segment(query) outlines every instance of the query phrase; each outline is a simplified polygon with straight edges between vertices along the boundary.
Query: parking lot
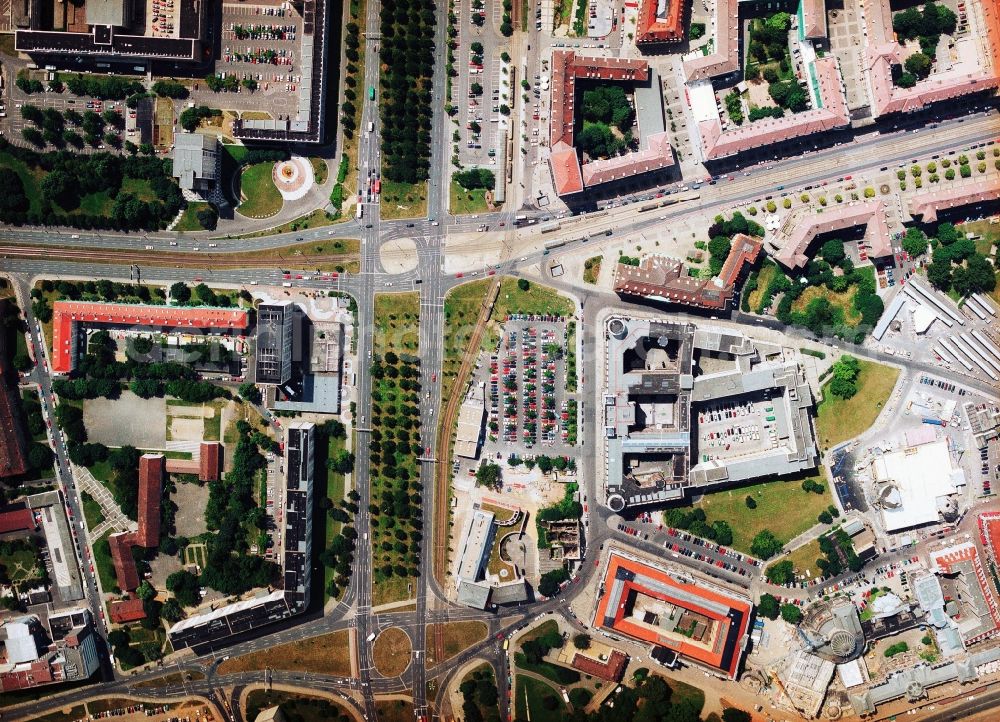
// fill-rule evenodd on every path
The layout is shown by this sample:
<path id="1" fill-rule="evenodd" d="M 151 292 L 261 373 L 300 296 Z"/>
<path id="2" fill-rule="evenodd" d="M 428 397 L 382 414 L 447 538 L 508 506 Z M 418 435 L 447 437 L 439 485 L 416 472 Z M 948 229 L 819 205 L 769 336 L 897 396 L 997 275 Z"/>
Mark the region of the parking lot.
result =
<path id="1" fill-rule="evenodd" d="M 284 119 L 297 111 L 299 90 L 303 81 L 300 66 L 302 35 L 302 18 L 288 2 L 264 2 L 251 6 L 223 3 L 221 51 L 214 66 L 217 77 L 225 81 L 236 78 L 236 90 L 212 91 L 203 83 L 196 83 L 191 96 L 196 102 L 241 112 L 246 117 Z"/>
<path id="2" fill-rule="evenodd" d="M 77 96 L 64 89 L 60 92 L 49 90 L 48 79 L 50 73 L 40 70 L 29 72 L 29 78 L 42 80 L 46 91 L 27 94 L 12 84 L 7 87 L 0 111 L 6 113 L 2 133 L 14 143 L 26 145 L 21 132 L 26 128 L 46 129 L 22 118 L 22 106 L 31 105 L 44 111 L 50 109 L 62 114 L 61 123 L 52 126 L 56 131 L 54 136 L 60 147 L 68 145 L 78 152 L 121 149 L 126 141 L 139 145 L 149 141 L 149 132 L 138 126 L 137 110 L 129 109 L 123 101 L 103 101 L 85 96 Z M 76 133 L 79 137 L 76 147 L 66 142 L 65 132 Z M 89 112 L 101 117 L 87 120 Z"/>
<path id="3" fill-rule="evenodd" d="M 718 459 L 731 459 L 777 447 L 777 432 L 772 401 L 746 401 L 729 402 L 702 409 L 698 411 L 698 452 L 703 462 Z"/>
<path id="4" fill-rule="evenodd" d="M 509 117 L 500 113 L 500 105 L 513 106 L 513 95 L 510 86 L 510 67 L 503 62 L 502 53 L 509 50 L 509 43 L 496 31 L 500 24 L 500 16 L 493 18 L 496 13 L 502 14 L 502 2 L 498 0 L 485 0 L 481 9 L 474 8 L 471 3 L 456 3 L 455 11 L 458 21 L 456 28 L 456 67 L 460 70 L 452 102 L 459 108 L 460 131 L 457 146 L 459 158 L 463 165 L 488 166 L 497 164 L 497 149 L 503 138 L 503 130 L 509 125 Z"/>

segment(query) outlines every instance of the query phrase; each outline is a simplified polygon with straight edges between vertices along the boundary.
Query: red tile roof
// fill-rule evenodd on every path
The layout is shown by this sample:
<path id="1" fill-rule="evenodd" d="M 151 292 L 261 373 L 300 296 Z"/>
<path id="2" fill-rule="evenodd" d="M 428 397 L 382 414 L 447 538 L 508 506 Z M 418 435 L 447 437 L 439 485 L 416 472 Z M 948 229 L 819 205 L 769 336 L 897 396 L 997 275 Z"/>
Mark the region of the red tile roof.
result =
<path id="1" fill-rule="evenodd" d="M 575 149 L 564 142 L 560 141 L 552 146 L 550 157 L 550 165 L 553 177 L 554 187 L 558 195 L 562 196 L 577 193 L 583 190 L 584 186 L 580 163 Z"/>
<path id="2" fill-rule="evenodd" d="M 635 33 L 635 42 L 640 45 L 673 42 L 678 42 L 684 39 L 683 17 L 684 13 L 684 0 L 642 0 L 639 6 L 638 18 Z"/>
<path id="3" fill-rule="evenodd" d="M 145 547 L 157 547 L 160 535 L 160 524 L 162 488 L 164 474 L 165 458 L 162 454 L 144 454 L 139 460 L 139 484 L 138 513 L 139 517 L 136 544 Z"/>
<path id="4" fill-rule="evenodd" d="M 939 211 L 987 201 L 997 200 L 1000 196 L 1000 180 L 994 178 L 988 181 L 977 181 L 962 184 L 942 190 L 922 193 L 911 197 L 909 204 L 910 215 L 920 215 L 924 223 L 935 222 Z"/>
<path id="5" fill-rule="evenodd" d="M 739 42 L 739 0 L 716 0 L 714 23 L 715 27 L 714 52 L 708 55 L 699 55 L 682 63 L 686 81 L 702 80 L 734 72 L 740 69 L 738 46 Z"/>
<path id="6" fill-rule="evenodd" d="M 616 263 L 614 277 L 614 291 L 619 294 L 663 300 L 667 302 L 709 309 L 724 309 L 735 295 L 737 282 L 744 269 L 756 262 L 762 247 L 761 241 L 743 234 L 737 234 L 719 276 L 710 280 L 689 276 L 685 267 L 681 261 L 661 255 L 649 255 L 644 257 L 638 266 Z"/>
<path id="7" fill-rule="evenodd" d="M 778 119 L 764 119 L 723 130 L 720 117 L 700 121 L 698 128 L 705 157 L 710 160 L 722 158 L 776 143 L 831 130 L 849 125 L 850 117 L 843 85 L 836 56 L 830 55 L 816 60 L 814 64 L 819 87 L 820 107 L 797 113 L 790 113 Z"/>
<path id="8" fill-rule="evenodd" d="M 136 598 L 127 600 L 111 602 L 109 606 L 109 613 L 112 623 L 119 624 L 140 620 L 146 617 L 143 607 L 143 603 L 141 599 Z"/>
<path id="9" fill-rule="evenodd" d="M 135 532 L 113 534 L 109 538 L 112 559 L 115 569 L 119 587 L 125 591 L 131 591 L 139 587 L 139 578 L 131 551 L 131 546 L 140 546 L 149 548 L 158 546 L 160 525 L 162 486 L 165 469 L 165 457 L 161 454 L 146 454 L 140 457 L 139 471 L 138 527 Z"/>
<path id="10" fill-rule="evenodd" d="M 125 591 L 135 590 L 139 585 L 138 573 L 131 552 L 131 547 L 135 540 L 135 535 L 129 531 L 110 535 L 109 542 L 112 560 L 116 573 L 119 588 Z"/>
<path id="11" fill-rule="evenodd" d="M 33 512 L 29 509 L 20 509 L 0 513 L 0 534 L 4 534 L 35 529 L 35 524 Z"/>
<path id="12" fill-rule="evenodd" d="M 639 151 L 608 159 L 593 160 L 582 166 L 574 146 L 575 100 L 575 87 L 577 79 L 646 82 L 649 78 L 648 64 L 643 60 L 579 56 L 573 51 L 556 50 L 552 57 L 550 141 L 550 167 L 556 192 L 561 196 L 577 193 L 587 187 L 671 166 L 675 163 L 667 132 L 651 133 L 645 140 L 647 147 Z"/>
<path id="13" fill-rule="evenodd" d="M 577 652 L 572 661 L 572 667 L 586 674 L 591 675 L 610 682 L 620 682 L 629 660 L 629 656 L 619 650 L 613 650 L 606 661 L 601 661 Z"/>
<path id="14" fill-rule="evenodd" d="M 219 479 L 220 471 L 220 464 L 221 446 L 219 442 L 207 442 L 203 441 L 200 445 L 200 460 L 199 479 L 202 481 L 215 481 Z"/>
<path id="15" fill-rule="evenodd" d="M 53 372 L 66 373 L 72 370 L 74 359 L 74 327 L 76 323 L 145 326 L 161 328 L 182 328 L 245 330 L 249 324 L 248 310 L 201 307 L 178 307 L 71 301 L 57 301 L 53 306 Z"/>
<path id="16" fill-rule="evenodd" d="M 694 580 L 687 581 L 679 574 L 675 576 L 650 565 L 611 553 L 603 583 L 604 594 L 598 601 L 594 624 L 597 628 L 607 628 L 645 642 L 666 647 L 701 665 L 718 670 L 731 679 L 738 675 L 753 606 L 749 601 Z M 638 593 L 691 613 L 708 624 L 700 630 L 704 636 L 699 640 L 676 631 L 670 631 L 652 624 L 634 621 L 627 613 Z M 614 599 L 616 606 L 609 607 Z"/>
<path id="17" fill-rule="evenodd" d="M 827 35 L 827 20 L 826 15 L 825 0 L 802 0 L 803 34 L 805 38 L 825 38 Z"/>
<path id="18" fill-rule="evenodd" d="M 890 235 L 888 230 L 885 205 L 880 201 L 871 200 L 850 203 L 825 209 L 820 213 L 811 214 L 788 221 L 792 227 L 788 233 L 780 229 L 768 238 L 768 246 L 776 261 L 790 269 L 802 268 L 810 261 L 805 252 L 818 235 L 861 225 L 867 225 L 866 237 L 871 248 L 868 255 L 876 258 L 891 255 L 892 251 Z"/>
<path id="19" fill-rule="evenodd" d="M 979 66 L 976 70 L 968 70 L 960 65 L 952 69 L 934 73 L 911 88 L 896 87 L 892 81 L 892 66 L 900 62 L 902 48 L 896 40 L 892 27 L 892 15 L 889 0 L 860 0 L 865 24 L 866 45 L 863 65 L 867 75 L 872 113 L 875 117 L 890 113 L 915 111 L 928 104 L 998 87 L 1000 78 L 1000 0 L 983 0 L 980 4 L 986 35 L 984 49 L 990 56 L 978 58 Z"/>

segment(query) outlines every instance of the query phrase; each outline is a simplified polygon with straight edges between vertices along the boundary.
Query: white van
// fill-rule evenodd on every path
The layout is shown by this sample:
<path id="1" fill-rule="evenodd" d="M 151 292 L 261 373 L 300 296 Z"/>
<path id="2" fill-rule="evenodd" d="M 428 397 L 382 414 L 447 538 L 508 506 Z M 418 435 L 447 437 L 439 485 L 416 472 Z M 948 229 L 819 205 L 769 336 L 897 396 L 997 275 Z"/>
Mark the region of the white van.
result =
<path id="1" fill-rule="evenodd" d="M 374 131 L 374 122 L 370 120 L 368 127 L 368 132 L 371 133 Z"/>
<path id="2" fill-rule="evenodd" d="M 285 282 L 281 285 L 286 288 L 289 288 L 293 285 L 289 282 Z"/>

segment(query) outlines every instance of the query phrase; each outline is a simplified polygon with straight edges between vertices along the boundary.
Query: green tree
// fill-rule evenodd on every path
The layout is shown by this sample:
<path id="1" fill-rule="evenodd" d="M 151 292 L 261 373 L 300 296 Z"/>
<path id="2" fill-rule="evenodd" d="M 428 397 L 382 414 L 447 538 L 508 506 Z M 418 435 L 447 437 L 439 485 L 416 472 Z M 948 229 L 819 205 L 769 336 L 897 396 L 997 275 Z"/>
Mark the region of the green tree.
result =
<path id="1" fill-rule="evenodd" d="M 796 624 L 802 619 L 802 613 L 798 606 L 791 604 L 782 604 L 780 610 L 781 616 L 783 620 L 791 624 Z"/>
<path id="2" fill-rule="evenodd" d="M 779 616 L 779 602 L 774 596 L 768 593 L 763 593 L 759 600 L 757 610 L 760 615 L 768 619 L 774 620 Z"/>
<path id="3" fill-rule="evenodd" d="M 750 550 L 753 555 L 761 559 L 768 559 L 781 551 L 783 545 L 774 535 L 770 530 L 764 529 L 756 534 L 752 541 Z"/>
<path id="4" fill-rule="evenodd" d="M 169 293 L 170 298 L 181 304 L 187 303 L 191 298 L 191 291 L 189 286 L 183 282 L 175 282 L 170 287 Z"/>
<path id="5" fill-rule="evenodd" d="M 933 60 L 923 52 L 918 52 L 909 56 L 906 60 L 904 64 L 907 73 L 911 74 L 918 80 L 929 76 Z"/>

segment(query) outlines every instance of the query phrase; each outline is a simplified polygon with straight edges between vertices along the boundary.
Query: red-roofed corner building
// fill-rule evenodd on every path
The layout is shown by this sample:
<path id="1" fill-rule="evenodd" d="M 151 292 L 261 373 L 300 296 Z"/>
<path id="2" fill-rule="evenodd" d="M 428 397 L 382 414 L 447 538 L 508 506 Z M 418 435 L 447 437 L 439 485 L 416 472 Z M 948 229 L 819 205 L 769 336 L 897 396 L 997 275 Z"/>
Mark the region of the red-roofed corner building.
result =
<path id="1" fill-rule="evenodd" d="M 126 532 L 114 534 L 109 537 L 109 545 L 119 587 L 124 591 L 132 591 L 139 587 L 140 582 L 131 550 L 132 545 L 150 548 L 158 546 L 159 536 L 163 477 L 166 469 L 165 457 L 161 454 L 146 454 L 140 457 L 139 470 L 138 526 L 136 532 Z"/>
<path id="2" fill-rule="evenodd" d="M 635 33 L 635 41 L 638 47 L 649 46 L 682 41 L 685 37 L 683 24 L 684 8 L 684 0 L 642 0 L 639 6 L 638 17 Z"/>
<path id="3" fill-rule="evenodd" d="M 988 181 L 965 182 L 960 185 L 937 191 L 931 191 L 918 194 L 909 199 L 909 209 L 911 216 L 920 216 L 923 223 L 932 223 L 937 221 L 939 211 L 944 211 L 963 206 L 993 201 L 1000 199 L 1000 181 L 994 177 Z"/>
<path id="4" fill-rule="evenodd" d="M 967 61 L 956 63 L 948 69 L 933 73 L 910 88 L 897 87 L 892 80 L 893 66 L 901 64 L 906 50 L 897 41 L 892 25 L 892 12 L 889 0 L 861 0 L 860 7 L 864 23 L 865 44 L 862 59 L 863 82 L 866 86 L 871 102 L 871 113 L 875 117 L 893 113 L 918 111 L 926 105 L 974 93 L 995 90 L 1000 84 L 1000 0 L 982 0 L 977 4 L 979 13 L 970 13 L 970 18 L 976 21 L 971 29 L 970 41 L 982 43 L 973 51 L 979 51 Z"/>
<path id="5" fill-rule="evenodd" d="M 733 239 L 730 251 L 718 276 L 710 279 L 702 279 L 689 276 L 682 261 L 661 255 L 646 255 L 638 266 L 616 263 L 614 275 L 614 291 L 620 295 L 646 298 L 671 303 L 714 310 L 724 310 L 735 297 L 737 283 L 744 270 L 755 264 L 763 247 L 760 240 L 744 234 L 737 234 Z"/>
<path id="6" fill-rule="evenodd" d="M 178 307 L 74 301 L 58 301 L 53 304 L 52 371 L 58 373 L 70 373 L 76 364 L 79 325 L 98 326 L 103 325 L 181 329 L 196 329 L 243 334 L 249 325 L 248 310 L 240 309 L 201 307 Z"/>
<path id="7" fill-rule="evenodd" d="M 609 654 L 606 660 L 596 659 L 585 652 L 575 652 L 571 666 L 579 671 L 606 681 L 616 683 L 620 681 L 627 666 L 629 659 L 628 655 L 621 651 L 616 649 Z"/>
<path id="8" fill-rule="evenodd" d="M 675 162 L 667 131 L 641 132 L 642 145 L 640 150 L 612 158 L 592 160 L 582 166 L 574 142 L 576 80 L 647 83 L 650 79 L 649 65 L 644 60 L 579 56 L 574 51 L 556 50 L 552 55 L 550 142 L 550 167 L 555 191 L 560 197 L 581 193 L 585 188 L 673 166 Z M 657 0 L 649 0 L 655 10 Z"/>
<path id="9" fill-rule="evenodd" d="M 604 592 L 597 602 L 594 624 L 595 628 L 602 629 L 672 650 L 689 661 L 723 678 L 736 679 L 739 675 L 744 654 L 749 640 L 748 633 L 753 613 L 753 604 L 743 596 L 691 576 L 689 572 L 670 572 L 612 550 L 609 557 L 602 584 Z"/>

